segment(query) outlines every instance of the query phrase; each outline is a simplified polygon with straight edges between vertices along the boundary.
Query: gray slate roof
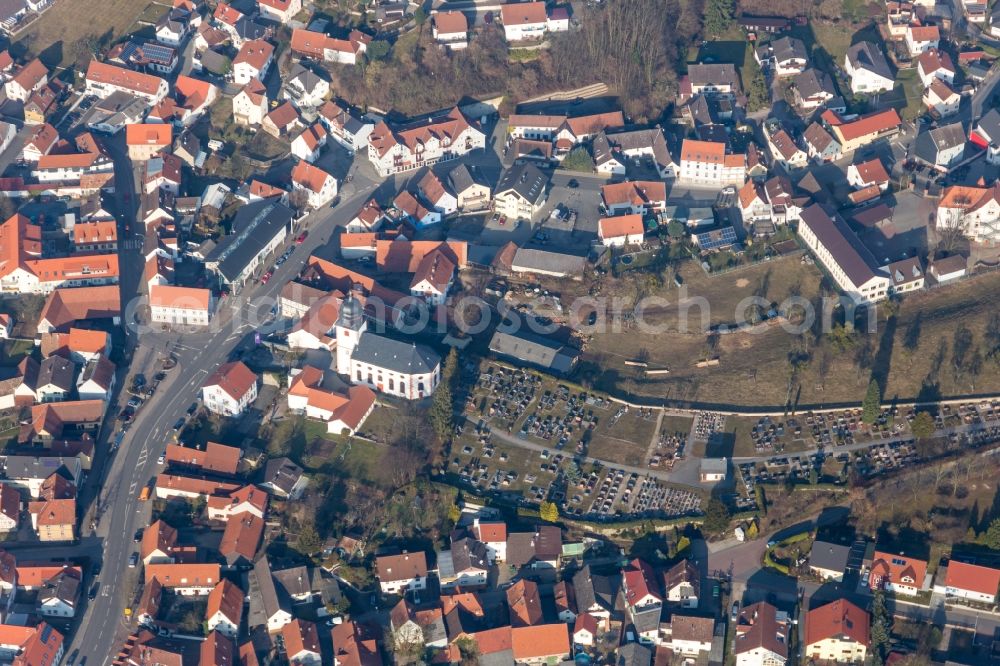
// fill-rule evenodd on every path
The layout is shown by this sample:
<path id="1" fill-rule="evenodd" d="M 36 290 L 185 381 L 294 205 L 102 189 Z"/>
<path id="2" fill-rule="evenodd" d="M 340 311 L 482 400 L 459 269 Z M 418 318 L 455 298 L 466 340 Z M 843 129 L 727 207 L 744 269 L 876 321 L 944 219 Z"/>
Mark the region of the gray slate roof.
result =
<path id="1" fill-rule="evenodd" d="M 233 221 L 232 233 L 219 240 L 216 246 L 206 258 L 206 262 L 217 262 L 219 272 L 227 281 L 235 281 L 253 259 L 283 228 L 290 224 L 293 217 L 292 210 L 282 204 L 275 197 L 248 204 L 239 209 Z"/>
<path id="2" fill-rule="evenodd" d="M 423 345 L 400 341 L 370 332 L 364 332 L 352 354 L 352 359 L 357 361 L 403 374 L 420 374 L 431 373 L 439 364 L 440 360 L 437 354 Z"/>
<path id="3" fill-rule="evenodd" d="M 798 91 L 800 96 L 804 98 L 812 97 L 823 93 L 827 93 L 832 96 L 836 94 L 836 90 L 830 77 L 827 73 L 816 69 L 810 68 L 796 75 L 793 80 L 793 84 Z"/>
<path id="4" fill-rule="evenodd" d="M 807 50 L 803 41 L 793 37 L 784 36 L 772 42 L 772 47 L 775 59 L 778 63 L 793 59 L 808 60 Z"/>
<path id="5" fill-rule="evenodd" d="M 851 46 L 846 54 L 854 69 L 865 69 L 872 72 L 889 79 L 894 79 L 893 74 L 885 57 L 879 47 L 870 42 L 863 41 Z"/>
<path id="6" fill-rule="evenodd" d="M 514 333 L 507 333 L 497 329 L 490 343 L 490 352 L 562 374 L 569 372 L 573 367 L 579 355 L 578 351 L 568 348 L 564 344 L 546 337 L 526 331 L 518 331 Z"/>
<path id="7" fill-rule="evenodd" d="M 810 554 L 809 563 L 811 567 L 815 567 L 827 570 L 843 572 L 846 569 L 851 548 L 852 547 L 818 540 L 813 545 Z"/>
<path id="8" fill-rule="evenodd" d="M 854 233 L 838 215 L 830 212 L 819 204 L 814 204 L 800 213 L 800 220 L 809 227 L 821 243 L 826 247 L 854 285 L 859 287 L 877 275 L 874 268 L 876 262 L 870 251 L 862 244 Z"/>
<path id="9" fill-rule="evenodd" d="M 513 166 L 504 173 L 499 182 L 496 189 L 496 195 L 512 192 L 522 199 L 536 205 L 544 199 L 546 190 L 550 177 L 531 163 L 521 163 Z"/>

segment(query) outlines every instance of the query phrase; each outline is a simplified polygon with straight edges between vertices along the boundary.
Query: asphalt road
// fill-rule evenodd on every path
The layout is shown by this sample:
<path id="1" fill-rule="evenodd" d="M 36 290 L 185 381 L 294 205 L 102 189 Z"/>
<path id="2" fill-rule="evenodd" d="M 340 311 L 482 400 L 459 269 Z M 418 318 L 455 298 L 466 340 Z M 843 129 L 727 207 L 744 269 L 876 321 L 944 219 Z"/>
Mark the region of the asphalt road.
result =
<path id="1" fill-rule="evenodd" d="M 228 360 L 236 347 L 251 343 L 257 311 L 268 312 L 285 283 L 296 276 L 312 251 L 327 241 L 334 228 L 345 224 L 376 188 L 376 183 L 358 178 L 344 190 L 344 201 L 334 209 L 324 208 L 305 219 L 302 223 L 311 233 L 282 266 L 277 266 L 273 277 L 266 285 L 258 283 L 237 297 L 224 301 L 216 314 L 216 323 L 209 332 L 181 336 L 156 332 L 138 333 L 129 329 L 127 347 L 133 371 L 142 371 L 143 362 L 154 363 L 167 349 L 176 353 L 177 365 L 137 414 L 108 469 L 106 455 L 96 463 L 106 474 L 96 512 L 100 517 L 95 535 L 103 540 L 103 566 L 99 596 L 86 604 L 68 653 L 79 650 L 77 664 L 84 656 L 90 666 L 108 664 L 131 629 L 123 615 L 124 607 L 132 602 L 140 569 L 127 568 L 128 557 L 138 548 L 131 539 L 138 528 L 148 526 L 150 506 L 137 500 L 141 487 L 160 470 L 157 460 L 175 423 L 198 396 L 202 381 L 219 365 Z M 130 224 L 134 238 L 137 197 L 131 164 L 120 147 L 112 150 L 116 168 L 116 196 L 121 212 L 119 236 L 126 239 L 125 226 Z M 143 263 L 137 244 L 124 243 L 121 249 L 123 305 L 128 303 L 138 292 Z"/>

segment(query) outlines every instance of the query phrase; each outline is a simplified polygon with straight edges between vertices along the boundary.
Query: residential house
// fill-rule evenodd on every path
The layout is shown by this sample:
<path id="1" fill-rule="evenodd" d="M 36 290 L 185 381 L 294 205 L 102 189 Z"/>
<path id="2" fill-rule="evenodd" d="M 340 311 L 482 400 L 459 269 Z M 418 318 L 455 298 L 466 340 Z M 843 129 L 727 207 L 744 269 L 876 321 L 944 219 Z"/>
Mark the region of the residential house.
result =
<path id="1" fill-rule="evenodd" d="M 299 108 L 315 108 L 321 106 L 325 101 L 330 92 L 330 86 L 325 74 L 322 75 L 316 71 L 297 63 L 283 80 L 282 94 L 284 99 L 292 100 Z"/>
<path id="2" fill-rule="evenodd" d="M 40 59 L 36 58 L 15 72 L 13 76 L 7 79 L 4 85 L 4 89 L 8 99 L 26 102 L 32 94 L 45 86 L 48 82 L 48 70 Z"/>
<path id="3" fill-rule="evenodd" d="M 448 189 L 456 197 L 456 206 L 459 211 L 466 212 L 487 209 L 491 198 L 491 187 L 476 166 L 462 163 L 448 170 L 446 177 Z"/>
<path id="4" fill-rule="evenodd" d="M 238 85 L 247 85 L 252 79 L 263 80 L 273 60 L 274 48 L 270 43 L 262 39 L 256 39 L 245 42 L 240 48 L 239 52 L 232 62 L 232 69 L 233 81 Z"/>
<path id="5" fill-rule="evenodd" d="M 880 158 L 875 157 L 860 163 L 851 164 L 848 168 L 847 173 L 847 180 L 850 185 L 856 189 L 860 189 L 872 186 L 876 186 L 879 190 L 883 192 L 887 190 L 889 186 L 890 177 Z"/>
<path id="6" fill-rule="evenodd" d="M 601 621 L 606 623 L 616 611 L 616 605 L 621 586 L 621 575 L 606 576 L 594 573 L 589 565 L 586 565 L 573 575 L 572 581 L 577 605 L 577 609 L 580 614 L 589 614 Z"/>
<path id="7" fill-rule="evenodd" d="M 520 219 L 531 220 L 540 210 L 546 201 L 549 176 L 531 163 L 514 164 L 502 174 L 494 192 L 494 210 L 512 221 Z"/>
<path id="8" fill-rule="evenodd" d="M 291 143 L 291 153 L 296 157 L 307 162 L 312 163 L 320 156 L 322 149 L 326 144 L 327 134 L 325 127 L 318 122 L 304 129 Z"/>
<path id="9" fill-rule="evenodd" d="M 937 578 L 934 588 L 935 593 L 991 605 L 996 601 L 998 588 L 1000 588 L 1000 568 L 979 564 L 964 562 L 953 557 L 946 566 L 938 569 Z"/>
<path id="10" fill-rule="evenodd" d="M 282 627 L 281 634 L 285 648 L 285 652 L 290 664 L 297 666 L 319 666 L 322 661 L 322 656 L 316 624 L 307 620 L 295 619 Z"/>
<path id="11" fill-rule="evenodd" d="M 195 326 L 205 326 L 209 324 L 214 307 L 214 299 L 210 290 L 198 288 L 180 287 L 168 285 L 152 285 L 149 290 L 149 297 L 150 317 L 152 322 L 172 325 Z"/>
<path id="12" fill-rule="evenodd" d="M 367 148 L 368 138 L 374 129 L 375 124 L 361 116 L 353 110 L 346 106 L 342 106 L 332 101 L 327 101 L 318 109 L 319 121 L 323 123 L 333 139 L 352 153 Z"/>
<path id="13" fill-rule="evenodd" d="M 808 110 L 819 108 L 836 97 L 836 89 L 830 76 L 825 71 L 809 68 L 795 75 L 792 81 L 792 85 L 796 104 L 803 109 Z"/>
<path id="14" fill-rule="evenodd" d="M 44 617 L 70 618 L 75 617 L 80 595 L 82 582 L 77 574 L 68 570 L 63 570 L 50 579 L 46 581 L 36 597 L 36 612 Z"/>
<path id="15" fill-rule="evenodd" d="M 913 146 L 913 154 L 916 159 L 923 162 L 940 171 L 947 172 L 959 164 L 964 157 L 967 138 L 963 123 L 956 122 L 951 124 L 936 127 L 918 134 Z M 946 85 L 941 82 L 936 85 Z"/>
<path id="16" fill-rule="evenodd" d="M 244 512 L 237 514 L 231 515 L 227 521 L 218 552 L 224 558 L 229 567 L 239 567 L 252 563 L 263 535 L 264 521 L 250 512 Z"/>
<path id="17" fill-rule="evenodd" d="M 426 589 L 428 571 L 425 554 L 421 551 L 411 553 L 405 552 L 397 555 L 385 555 L 376 557 L 376 574 L 383 594 L 396 594 L 410 590 L 417 591 Z"/>
<path id="18" fill-rule="evenodd" d="M 58 542 L 73 541 L 76 537 L 77 508 L 75 499 L 54 499 L 33 502 L 29 502 L 28 507 L 32 522 L 32 526 L 41 542 Z"/>
<path id="19" fill-rule="evenodd" d="M 844 69 L 850 78 L 852 92 L 856 94 L 863 93 L 874 93 L 892 90 L 895 83 L 895 78 L 881 49 L 872 42 L 862 41 L 850 46 L 845 56 Z"/>
<path id="20" fill-rule="evenodd" d="M 941 79 L 934 78 L 922 95 L 922 102 L 935 118 L 945 118 L 956 114 L 960 109 L 962 97 L 948 83 Z"/>
<path id="21" fill-rule="evenodd" d="M 214 413 L 226 416 L 236 416 L 244 413 L 257 396 L 257 375 L 240 361 L 224 363 L 211 375 L 207 379 L 202 388 L 202 399 L 206 409 Z"/>
<path id="22" fill-rule="evenodd" d="M 302 11 L 302 0 L 258 0 L 258 7 L 261 14 L 264 18 L 271 19 L 280 23 L 288 23 L 297 15 Z"/>
<path id="23" fill-rule="evenodd" d="M 664 573 L 663 578 L 663 586 L 664 596 L 666 603 L 684 608 L 698 608 L 700 593 L 700 582 L 701 576 L 699 570 L 687 559 L 683 559 Z"/>
<path id="24" fill-rule="evenodd" d="M 784 36 L 754 50 L 754 54 L 759 64 L 772 68 L 775 75 L 779 77 L 793 76 L 804 71 L 808 65 L 808 54 L 804 43 L 799 39 L 788 36 Z"/>
<path id="25" fill-rule="evenodd" d="M 457 197 L 447 187 L 440 177 L 429 168 L 416 184 L 416 188 L 423 200 L 429 203 L 431 207 L 442 215 L 448 215 L 457 211 Z"/>
<path id="26" fill-rule="evenodd" d="M 871 590 L 882 589 L 896 594 L 908 596 L 916 596 L 923 587 L 927 569 L 927 561 L 892 552 L 884 552 L 876 549 L 869 572 L 868 583 Z"/>
<path id="27" fill-rule="evenodd" d="M 23 107 L 25 125 L 35 125 L 44 123 L 49 116 L 56 108 L 57 102 L 64 88 L 56 82 L 50 82 L 29 96 Z"/>
<path id="28" fill-rule="evenodd" d="M 768 144 L 774 163 L 789 171 L 804 168 L 808 162 L 808 154 L 799 147 L 791 136 L 783 128 L 779 128 L 775 131 L 767 133 Z"/>
<path id="29" fill-rule="evenodd" d="M 601 197 L 603 207 L 610 216 L 625 214 L 651 215 L 663 211 L 666 207 L 667 200 L 665 183 L 658 181 L 624 181 L 626 182 L 608 184 L 601 187 Z"/>
<path id="30" fill-rule="evenodd" d="M 251 126 L 261 125 L 268 110 L 268 101 L 265 88 L 258 78 L 253 78 L 234 96 L 232 104 L 234 120 L 237 124 Z"/>
<path id="31" fill-rule="evenodd" d="M 238 484 L 216 483 L 208 493 L 203 492 L 199 494 L 209 494 L 207 502 L 208 516 L 210 520 L 228 521 L 229 517 L 245 513 L 250 513 L 263 519 L 267 510 L 269 498 L 267 493 L 253 485 L 239 486 Z M 175 482 L 186 477 L 172 477 Z M 159 492 L 159 479 L 157 488 Z"/>
<path id="32" fill-rule="evenodd" d="M 537 583 L 526 579 L 521 579 L 506 589 L 507 604 L 510 615 L 510 627 L 518 627 L 539 625 L 544 623 L 541 597 Z"/>
<path id="33" fill-rule="evenodd" d="M 303 120 L 295 106 L 290 102 L 285 102 L 275 108 L 265 116 L 262 122 L 262 128 L 267 132 L 276 138 L 280 138 L 292 135 L 305 127 Z"/>
<path id="34" fill-rule="evenodd" d="M 904 37 L 904 42 L 911 57 L 915 57 L 931 49 L 936 49 L 939 47 L 940 33 L 937 25 L 922 25 L 918 22 L 908 25 Z"/>
<path id="35" fill-rule="evenodd" d="M 482 521 L 475 517 L 471 531 L 475 538 L 486 546 L 488 556 L 491 562 L 506 562 L 507 535 L 507 528 L 505 522 Z"/>
<path id="36" fill-rule="evenodd" d="M 87 94 L 96 96 L 103 99 L 118 91 L 144 99 L 150 105 L 154 105 L 168 95 L 169 87 L 166 80 L 152 75 L 137 72 L 93 59 L 88 67 L 85 79 Z"/>
<path id="37" fill-rule="evenodd" d="M 166 589 L 183 596 L 208 596 L 221 579 L 221 568 L 219 564 L 201 563 L 152 563 L 144 567 L 145 581 L 147 585 L 155 579 Z"/>
<path id="38" fill-rule="evenodd" d="M 668 179 L 676 177 L 677 165 L 668 149 L 662 128 L 625 131 L 609 134 L 602 132 L 593 137 L 591 148 L 596 170 L 600 173 L 622 175 L 626 174 L 626 166 L 630 158 L 638 166 L 644 162 L 651 163 L 655 167 L 660 178 Z"/>
<path id="39" fill-rule="evenodd" d="M 816 539 L 811 549 L 809 559 L 809 571 L 824 580 L 837 581 L 842 581 L 847 568 L 851 550 L 850 546 Z"/>
<path id="40" fill-rule="evenodd" d="M 380 175 L 385 176 L 456 158 L 485 147 L 485 134 L 465 117 L 456 106 L 444 116 L 435 116 L 392 129 L 385 121 L 380 122 L 368 136 L 368 157 Z"/>
<path id="41" fill-rule="evenodd" d="M 367 45 L 371 42 L 372 37 L 355 29 L 350 31 L 347 39 L 333 38 L 321 32 L 317 32 L 306 29 L 296 29 L 292 31 L 291 44 L 291 50 L 295 54 L 312 58 L 325 62 L 354 65 L 360 61 L 367 49 Z"/>
<path id="42" fill-rule="evenodd" d="M 22 148 L 21 157 L 25 162 L 32 163 L 36 163 L 40 157 L 49 154 L 53 147 L 59 140 L 59 135 L 55 128 L 46 123 L 34 129 L 26 141 Z"/>
<path id="43" fill-rule="evenodd" d="M 460 588 L 464 590 L 471 588 L 486 586 L 490 564 L 488 552 L 486 546 L 477 540 L 470 538 L 452 539 L 449 550 L 439 552 L 437 558 L 438 576 L 442 589 L 449 589 Z"/>
<path id="44" fill-rule="evenodd" d="M 936 222 L 937 229 L 961 229 L 964 236 L 976 242 L 993 241 L 1000 240 L 1000 181 L 989 188 L 954 185 L 945 188 L 937 205 Z"/>
<path id="45" fill-rule="evenodd" d="M 659 629 L 662 637 L 658 643 L 663 646 L 667 646 L 675 654 L 683 655 L 688 658 L 696 658 L 711 651 L 715 628 L 715 620 L 711 617 L 704 617 L 684 614 L 680 612 L 675 612 L 670 615 L 669 623 L 661 623 Z"/>
<path id="46" fill-rule="evenodd" d="M 337 196 L 338 186 L 336 179 L 330 174 L 317 167 L 312 165 L 305 161 L 299 161 L 292 171 L 291 176 L 293 191 L 305 193 L 307 208 L 316 209 L 323 207 Z"/>
<path id="47" fill-rule="evenodd" d="M 735 653 L 737 666 L 779 666 L 785 664 L 789 656 L 790 624 L 786 615 L 767 602 L 759 602 L 743 608 L 738 617 L 736 625 Z"/>
<path id="48" fill-rule="evenodd" d="M 633 613 L 647 609 L 647 607 L 660 605 L 663 601 L 656 576 L 652 566 L 637 558 L 631 561 L 622 573 L 622 589 L 624 593 L 626 605 Z"/>
<path id="49" fill-rule="evenodd" d="M 681 80 L 681 99 L 688 99 L 697 95 L 734 99 L 742 94 L 739 76 L 734 65 L 727 63 L 701 63 L 688 66 L 687 78 Z"/>
<path id="50" fill-rule="evenodd" d="M 949 84 L 953 84 L 956 71 L 955 66 L 949 54 L 936 48 L 932 48 L 920 54 L 917 58 L 917 70 L 921 81 L 925 87 L 929 87 L 934 79 L 939 79 Z"/>
<path id="51" fill-rule="evenodd" d="M 460 50 L 466 48 L 468 44 L 468 21 L 461 11 L 452 11 L 436 12 L 432 17 L 432 37 L 439 43 L 452 50 Z"/>
<path id="52" fill-rule="evenodd" d="M 94 400 L 109 401 L 115 384 L 116 366 L 103 355 L 86 363 L 77 381 L 77 395 L 80 400 Z"/>
<path id="53" fill-rule="evenodd" d="M 1000 109 L 989 109 L 977 122 L 969 137 L 971 143 L 977 148 L 986 150 L 986 159 L 988 163 L 995 165 L 1000 164 Z"/>
<path id="54" fill-rule="evenodd" d="M 548 19 L 545 2 L 527 2 L 523 3 L 508 3 L 500 5 L 500 20 L 503 26 L 505 37 L 508 42 L 513 42 L 542 39 L 546 30 Z"/>
<path id="55" fill-rule="evenodd" d="M 896 135 L 899 131 L 902 121 L 895 109 L 890 108 L 885 110 L 873 112 L 850 120 L 846 120 L 834 111 L 828 110 L 823 113 L 822 119 L 841 146 L 842 154 L 848 154 L 859 148 Z"/>
<path id="56" fill-rule="evenodd" d="M 277 497 L 294 500 L 300 498 L 309 482 L 309 478 L 304 473 L 303 469 L 286 457 L 269 459 L 265 468 L 260 486 Z"/>
<path id="57" fill-rule="evenodd" d="M 368 387 L 362 386 L 351 387 L 346 394 L 334 392 L 322 387 L 323 379 L 323 372 L 317 368 L 307 365 L 302 371 L 289 378 L 290 386 L 287 394 L 289 410 L 303 413 L 310 418 L 314 418 L 327 423 L 328 433 L 353 435 L 363 424 L 375 406 L 375 395 Z M 324 321 L 321 325 L 322 337 L 331 341 L 329 334 L 337 317 L 336 308 L 327 308 L 328 312 L 318 311 Z M 302 320 L 311 319 L 316 313 L 311 310 Z M 298 332 L 308 331 L 308 323 L 302 328 L 298 328 Z M 304 348 L 299 344 L 295 344 L 296 348 Z"/>
<path id="58" fill-rule="evenodd" d="M 811 610 L 806 614 L 805 625 L 804 655 L 818 662 L 856 664 L 865 662 L 870 644 L 870 616 L 866 611 L 846 599 L 838 599 L 832 602 Z"/>
<path id="59" fill-rule="evenodd" d="M 639 244 L 643 241 L 644 229 L 642 214 L 628 214 L 620 216 L 600 218 L 598 222 L 598 238 L 605 247 L 622 247 L 626 245 Z"/>
<path id="60" fill-rule="evenodd" d="M 686 184 L 721 188 L 727 186 L 743 187 L 746 177 L 746 154 L 729 154 L 726 143 L 685 139 L 682 145 L 679 180 Z"/>
<path id="61" fill-rule="evenodd" d="M 21 501 L 21 496 L 17 489 L 12 485 L 5 483 L 0 483 L 0 533 L 7 533 L 17 529 L 20 523 Z"/>
<path id="62" fill-rule="evenodd" d="M 127 125 L 126 130 L 126 143 L 128 150 L 129 158 L 133 161 L 149 160 L 157 153 L 172 146 L 173 138 L 171 125 L 155 123 L 153 124 L 143 124 Z"/>

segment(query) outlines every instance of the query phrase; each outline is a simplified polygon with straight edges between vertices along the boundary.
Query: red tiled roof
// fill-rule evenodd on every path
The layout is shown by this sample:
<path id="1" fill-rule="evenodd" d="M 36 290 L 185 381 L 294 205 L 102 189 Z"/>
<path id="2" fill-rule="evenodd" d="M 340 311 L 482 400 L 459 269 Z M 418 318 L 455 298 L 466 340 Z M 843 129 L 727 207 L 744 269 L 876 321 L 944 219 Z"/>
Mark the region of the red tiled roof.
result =
<path id="1" fill-rule="evenodd" d="M 214 588 L 219 581 L 221 570 L 219 564 L 199 563 L 161 564 L 144 565 L 145 583 L 148 583 L 155 577 L 164 588 L 191 587 L 207 587 Z"/>
<path id="2" fill-rule="evenodd" d="M 511 628 L 511 647 L 515 660 L 522 661 L 550 657 L 561 657 L 570 655 L 570 647 L 568 625 L 563 623 Z"/>
<path id="3" fill-rule="evenodd" d="M 261 39 L 245 41 L 239 52 L 232 62 L 233 67 L 239 64 L 244 63 L 248 64 L 254 69 L 258 71 L 263 69 L 274 53 L 274 47 L 268 42 Z"/>
<path id="4" fill-rule="evenodd" d="M 529 2 L 525 3 L 509 3 L 501 5 L 501 20 L 504 25 L 514 26 L 544 23 L 547 21 L 546 7 L 544 2 Z"/>
<path id="5" fill-rule="evenodd" d="M 599 219 L 599 234 L 600 238 L 605 239 L 636 235 L 642 235 L 644 230 L 642 216 L 638 214 L 630 214 L 616 217 L 607 217 Z"/>
<path id="6" fill-rule="evenodd" d="M 995 596 L 1000 586 L 1000 569 L 951 560 L 948 564 L 945 582 L 945 586 L 978 593 Z"/>
<path id="7" fill-rule="evenodd" d="M 256 383 L 258 378 L 256 374 L 240 361 L 233 361 L 222 365 L 206 380 L 205 387 L 217 385 L 231 397 L 235 400 L 242 398 Z"/>
<path id="8" fill-rule="evenodd" d="M 228 558 L 237 555 L 241 556 L 247 560 L 252 560 L 263 535 L 264 521 L 248 511 L 231 516 L 227 522 L 219 549 L 221 555 Z"/>
<path id="9" fill-rule="evenodd" d="M 87 80 L 129 89 L 143 94 L 152 95 L 157 93 L 163 80 L 158 77 L 107 64 L 94 59 L 89 65 L 86 76 Z"/>
<path id="10" fill-rule="evenodd" d="M 860 644 L 868 646 L 870 642 L 869 633 L 869 615 L 866 611 L 845 599 L 839 599 L 835 601 L 809 611 L 806 617 L 806 634 L 805 645 L 809 646 L 823 640 L 836 637 L 844 641 L 848 639 Z"/>

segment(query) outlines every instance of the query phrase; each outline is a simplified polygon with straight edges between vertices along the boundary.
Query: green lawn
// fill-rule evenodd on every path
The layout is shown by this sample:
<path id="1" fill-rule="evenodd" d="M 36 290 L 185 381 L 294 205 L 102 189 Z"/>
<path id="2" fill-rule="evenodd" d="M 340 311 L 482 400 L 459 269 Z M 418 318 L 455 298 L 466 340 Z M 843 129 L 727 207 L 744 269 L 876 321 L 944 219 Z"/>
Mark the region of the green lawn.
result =
<path id="1" fill-rule="evenodd" d="M 26 356 L 30 355 L 34 347 L 33 341 L 29 340 L 17 339 L 19 340 L 5 340 L 0 351 L 0 366 L 7 367 L 15 366 Z"/>
<path id="2" fill-rule="evenodd" d="M 815 46 L 813 53 L 817 65 L 829 71 L 829 62 L 841 67 L 847 51 L 852 44 L 862 41 L 871 41 L 882 47 L 882 40 L 876 26 L 871 23 L 861 26 L 843 22 L 835 24 L 817 21 L 809 25 L 815 37 Z"/>
<path id="3" fill-rule="evenodd" d="M 900 112 L 904 120 L 912 120 L 923 114 L 926 109 L 922 101 L 923 87 L 918 75 L 917 69 L 899 70 L 896 80 L 897 85 L 893 92 L 904 96 L 905 105 L 900 108 Z"/>

